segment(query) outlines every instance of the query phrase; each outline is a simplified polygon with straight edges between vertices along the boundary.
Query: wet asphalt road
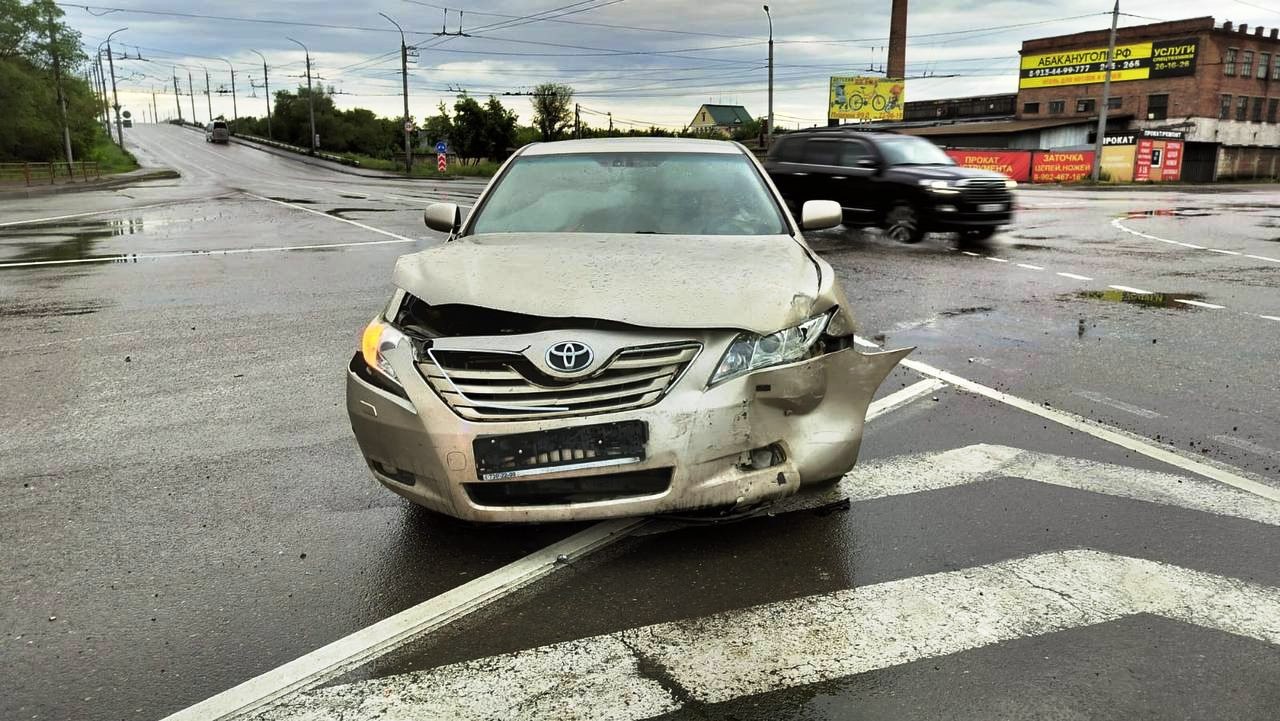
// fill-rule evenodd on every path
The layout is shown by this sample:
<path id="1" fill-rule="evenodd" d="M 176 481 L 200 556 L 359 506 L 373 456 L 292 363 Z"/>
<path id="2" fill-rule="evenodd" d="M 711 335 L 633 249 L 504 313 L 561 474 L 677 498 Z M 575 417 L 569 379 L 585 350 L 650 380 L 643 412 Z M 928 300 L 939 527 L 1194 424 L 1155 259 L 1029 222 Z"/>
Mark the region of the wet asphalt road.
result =
<path id="1" fill-rule="evenodd" d="M 184 177 L 121 190 L 0 201 L 0 351 L 10 373 L 2 391 L 0 478 L 9 500 L 0 512 L 0 574 L 12 600 L 0 613 L 6 686 L 0 719 L 154 719 L 170 713 L 562 538 L 578 527 L 474 528 L 419 512 L 377 486 L 364 470 L 344 416 L 342 371 L 362 326 L 388 295 L 394 258 L 440 240 L 421 226 L 421 209 L 436 198 L 464 202 L 481 189 L 476 181 L 407 181 L 336 173 L 240 146 L 207 146 L 196 131 L 142 125 L 131 136 L 143 162 L 178 169 Z M 1280 190 L 1261 186 L 1210 192 L 1025 190 L 1017 225 L 982 248 L 956 249 L 943 237 L 901 247 L 870 233 L 835 231 L 815 235 L 811 242 L 837 269 L 867 336 L 890 347 L 917 345 L 914 358 L 1039 404 L 1078 413 L 1280 488 Z M 1250 520 L 1001 477 L 986 483 L 879 499 L 823 516 L 809 511 L 631 539 L 347 676 L 338 684 L 387 676 L 641 626 L 969 567 L 1059 549 L 1090 548 L 1278 587 L 1277 527 Z M 1087 627 L 720 702 L 687 704 L 678 718 L 1027 717 L 1265 718 L 1276 703 L 1277 646 L 1141 614 Z M 1177 469 L 949 387 L 869 425 L 862 458 L 872 461 L 988 443 L 1168 474 Z M 885 385 L 885 394 L 920 379 L 901 369 Z"/>

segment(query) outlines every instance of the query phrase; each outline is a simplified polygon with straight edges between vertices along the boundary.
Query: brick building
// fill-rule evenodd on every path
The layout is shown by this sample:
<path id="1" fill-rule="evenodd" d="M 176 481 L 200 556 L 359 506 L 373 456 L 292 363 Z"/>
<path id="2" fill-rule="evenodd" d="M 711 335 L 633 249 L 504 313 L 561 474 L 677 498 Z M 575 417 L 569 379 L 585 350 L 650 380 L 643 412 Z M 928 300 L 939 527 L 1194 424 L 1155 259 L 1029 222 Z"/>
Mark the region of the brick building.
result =
<path id="1" fill-rule="evenodd" d="M 1200 180 L 1280 176 L 1280 30 L 1228 23 L 1217 24 L 1211 16 L 1118 29 L 1109 114 L 1133 129 L 1178 129 L 1186 134 L 1184 179 Z M 1019 121 L 1097 118 L 1109 31 L 1097 31 L 1028 40 L 1022 44 L 1016 117 Z"/>

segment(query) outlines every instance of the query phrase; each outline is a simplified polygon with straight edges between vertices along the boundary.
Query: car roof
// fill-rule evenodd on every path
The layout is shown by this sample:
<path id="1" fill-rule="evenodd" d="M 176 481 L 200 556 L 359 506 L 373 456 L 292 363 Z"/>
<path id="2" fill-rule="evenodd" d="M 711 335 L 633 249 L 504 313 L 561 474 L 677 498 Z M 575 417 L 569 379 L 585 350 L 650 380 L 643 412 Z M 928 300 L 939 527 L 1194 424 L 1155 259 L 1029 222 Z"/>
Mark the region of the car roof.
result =
<path id="1" fill-rule="evenodd" d="M 858 129 L 843 127 L 831 127 L 829 128 L 813 128 L 789 132 L 779 137 L 858 137 L 885 138 L 902 137 L 901 133 L 886 129 Z"/>
<path id="2" fill-rule="evenodd" d="M 602 138 L 598 139 L 571 140 L 532 144 L 526 147 L 520 155 L 535 156 L 603 152 L 664 152 L 687 153 L 742 154 L 746 152 L 737 144 L 729 141 L 683 138 Z"/>

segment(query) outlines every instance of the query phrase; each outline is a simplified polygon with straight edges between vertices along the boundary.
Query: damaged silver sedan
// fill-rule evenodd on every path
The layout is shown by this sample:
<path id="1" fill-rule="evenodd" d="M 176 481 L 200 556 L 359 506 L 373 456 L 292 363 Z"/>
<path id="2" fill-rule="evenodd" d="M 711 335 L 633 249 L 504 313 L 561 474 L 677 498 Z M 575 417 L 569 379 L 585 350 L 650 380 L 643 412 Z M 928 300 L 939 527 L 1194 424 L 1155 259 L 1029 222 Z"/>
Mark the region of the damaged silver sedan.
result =
<path id="1" fill-rule="evenodd" d="M 702 140 L 616 139 L 537 144 L 525 147 L 507 162 L 468 214 L 453 204 L 435 204 L 424 212 L 427 226 L 451 234 L 447 243 L 400 258 L 394 271 L 395 294 L 364 332 L 362 347 L 349 364 L 347 406 L 357 443 L 376 479 L 395 492 L 435 511 L 474 521 L 564 521 L 711 509 L 746 509 L 844 475 L 857 460 L 867 408 L 876 388 L 908 350 L 864 355 L 853 348 L 854 319 L 831 268 L 807 246 L 800 232 L 838 225 L 842 209 L 831 201 L 807 201 L 798 226 L 756 159 L 739 144 Z"/>

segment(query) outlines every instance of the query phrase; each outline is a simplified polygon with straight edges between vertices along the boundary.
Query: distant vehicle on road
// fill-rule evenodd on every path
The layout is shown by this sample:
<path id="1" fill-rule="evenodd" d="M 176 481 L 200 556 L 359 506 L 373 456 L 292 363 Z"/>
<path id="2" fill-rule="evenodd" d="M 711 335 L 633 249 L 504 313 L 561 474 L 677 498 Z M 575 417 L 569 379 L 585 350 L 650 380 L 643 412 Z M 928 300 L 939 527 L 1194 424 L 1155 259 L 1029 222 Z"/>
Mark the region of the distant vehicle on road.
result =
<path id="1" fill-rule="evenodd" d="M 854 317 L 830 265 L 809 248 L 800 232 L 838 225 L 841 209 L 834 201 L 805 202 L 797 225 L 750 152 L 734 142 L 680 139 L 605 139 L 526 145 L 503 167 L 467 215 L 456 204 L 438 203 L 425 209 L 425 224 L 450 236 L 449 241 L 399 259 L 393 277 L 396 292 L 368 326 L 348 369 L 347 410 L 361 452 L 376 479 L 396 493 L 436 511 L 473 521 L 563 521 L 711 509 L 739 512 L 794 493 L 802 486 L 841 478 L 857 460 L 867 406 L 881 381 L 909 350 L 864 355 L 854 348 Z"/>
<path id="2" fill-rule="evenodd" d="M 206 142 L 221 143 L 225 144 L 229 142 L 229 130 L 226 122 L 221 120 L 214 120 L 206 125 L 205 132 L 205 138 Z"/>
<path id="3" fill-rule="evenodd" d="M 843 222 L 848 226 L 879 226 L 891 239 L 916 244 L 929 232 L 956 231 L 966 240 L 985 240 L 1012 219 L 1014 181 L 999 173 L 957 166 L 941 149 L 927 139 L 889 132 L 875 132 L 835 128 L 793 132 L 777 138 L 765 161 L 766 169 L 791 208 L 812 200 L 836 200 L 842 207 Z"/>

